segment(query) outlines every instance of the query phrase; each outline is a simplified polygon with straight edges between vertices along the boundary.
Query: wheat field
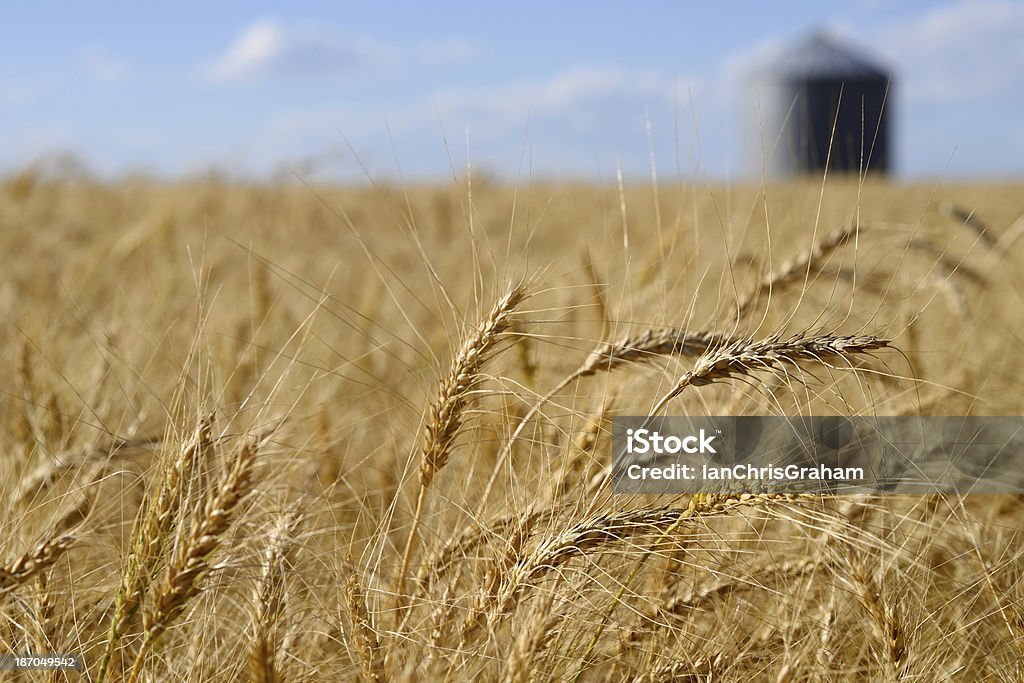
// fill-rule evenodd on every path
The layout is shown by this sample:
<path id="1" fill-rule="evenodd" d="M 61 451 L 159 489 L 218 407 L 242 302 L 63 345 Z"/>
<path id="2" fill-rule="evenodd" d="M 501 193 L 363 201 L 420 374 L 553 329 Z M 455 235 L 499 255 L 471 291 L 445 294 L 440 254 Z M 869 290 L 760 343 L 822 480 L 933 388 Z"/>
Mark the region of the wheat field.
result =
<path id="1" fill-rule="evenodd" d="M 502 182 L 463 175 L 448 185 L 258 186 L 213 179 L 167 184 L 138 180 L 111 184 L 23 173 L 0 183 L 0 343 L 7 372 L 0 408 L 0 652 L 81 654 L 84 672 L 3 671 L 2 680 L 177 681 L 493 680 L 512 681 L 984 681 L 1024 679 L 1024 499 L 1013 496 L 615 495 L 609 488 L 610 420 L 615 415 L 672 414 L 745 415 L 1020 415 L 1024 405 L 1024 189 L 1018 185 L 826 180 L 728 187 L 686 182 L 616 186 Z"/>

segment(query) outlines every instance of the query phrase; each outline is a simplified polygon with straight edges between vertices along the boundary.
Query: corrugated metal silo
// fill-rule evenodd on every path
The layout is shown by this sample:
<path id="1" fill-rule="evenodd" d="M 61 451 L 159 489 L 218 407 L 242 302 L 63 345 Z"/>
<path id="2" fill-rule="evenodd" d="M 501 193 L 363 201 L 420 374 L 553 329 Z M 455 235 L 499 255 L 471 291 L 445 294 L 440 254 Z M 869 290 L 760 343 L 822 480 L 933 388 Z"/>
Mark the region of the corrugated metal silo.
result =
<path id="1" fill-rule="evenodd" d="M 761 126 L 756 162 L 764 162 L 771 176 L 820 174 L 828 164 L 830 171 L 857 173 L 863 168 L 869 172 L 888 173 L 891 165 L 891 75 L 888 69 L 828 33 L 815 32 L 785 51 L 769 65 L 753 75 L 758 95 L 757 115 Z"/>

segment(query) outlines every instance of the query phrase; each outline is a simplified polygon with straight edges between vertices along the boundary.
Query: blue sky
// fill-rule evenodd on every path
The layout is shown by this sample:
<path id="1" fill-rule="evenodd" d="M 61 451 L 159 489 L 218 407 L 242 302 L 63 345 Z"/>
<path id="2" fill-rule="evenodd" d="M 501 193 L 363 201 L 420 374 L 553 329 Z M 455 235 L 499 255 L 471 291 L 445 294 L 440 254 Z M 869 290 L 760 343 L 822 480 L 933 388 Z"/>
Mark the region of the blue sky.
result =
<path id="1" fill-rule="evenodd" d="M 467 164 L 504 176 L 612 179 L 620 167 L 627 176 L 649 176 L 652 152 L 661 178 L 681 174 L 723 179 L 740 177 L 751 166 L 743 153 L 743 73 L 806 30 L 825 25 L 895 67 L 896 167 L 902 177 L 1024 176 L 1024 3 L 988 0 L 933 3 L 875 0 L 842 3 L 532 2 L 512 3 L 181 2 L 157 7 L 155 3 L 4 3 L 0 11 L 0 170 L 8 171 L 68 151 L 105 177 L 140 171 L 169 176 L 196 174 L 213 167 L 234 175 L 266 178 L 291 169 L 311 178 L 360 178 L 364 167 L 373 177 L 444 178 Z"/>

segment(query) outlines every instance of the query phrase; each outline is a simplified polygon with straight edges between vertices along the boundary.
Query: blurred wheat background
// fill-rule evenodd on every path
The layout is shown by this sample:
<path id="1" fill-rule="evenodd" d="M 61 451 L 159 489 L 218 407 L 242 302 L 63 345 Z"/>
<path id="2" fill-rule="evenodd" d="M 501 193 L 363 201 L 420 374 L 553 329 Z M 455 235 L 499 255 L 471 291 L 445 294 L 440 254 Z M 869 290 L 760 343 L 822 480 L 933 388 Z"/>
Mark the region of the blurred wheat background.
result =
<path id="1" fill-rule="evenodd" d="M 610 417 L 645 413 L 684 376 L 716 352 L 755 352 L 763 340 L 818 336 L 837 353 L 778 354 L 719 366 L 709 386 L 692 386 L 668 403 L 668 414 L 1020 415 L 1024 361 L 1024 190 L 1012 184 L 904 184 L 836 179 L 733 187 L 678 184 L 625 186 L 510 184 L 465 176 L 447 186 L 379 185 L 356 187 L 55 180 L 25 172 L 0 183 L 0 341 L 7 377 L 0 410 L 0 652 L 83 653 L 85 673 L 3 672 L 4 680 L 187 681 L 641 680 L 645 681 L 1020 680 L 1024 675 L 1024 562 L 1020 537 L 1023 502 L 1016 496 L 824 497 L 750 496 L 622 497 L 607 490 Z M 862 352 L 837 340 L 874 339 Z"/>

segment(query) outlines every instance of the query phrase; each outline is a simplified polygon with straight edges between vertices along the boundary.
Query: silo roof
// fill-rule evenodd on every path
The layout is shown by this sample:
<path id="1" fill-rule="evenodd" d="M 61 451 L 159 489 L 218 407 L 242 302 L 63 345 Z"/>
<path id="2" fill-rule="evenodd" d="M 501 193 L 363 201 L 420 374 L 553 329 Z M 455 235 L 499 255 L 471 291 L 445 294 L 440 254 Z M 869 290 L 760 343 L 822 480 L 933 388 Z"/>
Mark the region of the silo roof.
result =
<path id="1" fill-rule="evenodd" d="M 793 80 L 843 78 L 852 79 L 889 79 L 889 72 L 887 68 L 855 48 L 843 42 L 828 32 L 820 31 L 811 34 L 802 40 L 784 50 L 762 73 L 776 79 Z"/>

